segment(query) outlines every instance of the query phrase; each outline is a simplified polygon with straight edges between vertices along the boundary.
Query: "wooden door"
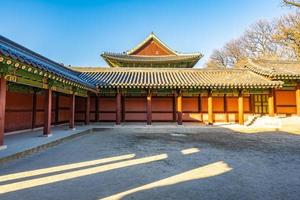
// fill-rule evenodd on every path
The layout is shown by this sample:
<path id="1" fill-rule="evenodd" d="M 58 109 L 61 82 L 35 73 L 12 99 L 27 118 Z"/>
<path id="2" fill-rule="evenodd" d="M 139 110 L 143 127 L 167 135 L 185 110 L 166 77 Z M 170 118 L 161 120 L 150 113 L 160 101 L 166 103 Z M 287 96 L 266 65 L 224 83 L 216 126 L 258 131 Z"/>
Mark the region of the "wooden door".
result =
<path id="1" fill-rule="evenodd" d="M 268 112 L 268 95 L 266 94 L 255 94 L 253 98 L 254 100 L 254 113 L 259 114 L 267 114 Z"/>

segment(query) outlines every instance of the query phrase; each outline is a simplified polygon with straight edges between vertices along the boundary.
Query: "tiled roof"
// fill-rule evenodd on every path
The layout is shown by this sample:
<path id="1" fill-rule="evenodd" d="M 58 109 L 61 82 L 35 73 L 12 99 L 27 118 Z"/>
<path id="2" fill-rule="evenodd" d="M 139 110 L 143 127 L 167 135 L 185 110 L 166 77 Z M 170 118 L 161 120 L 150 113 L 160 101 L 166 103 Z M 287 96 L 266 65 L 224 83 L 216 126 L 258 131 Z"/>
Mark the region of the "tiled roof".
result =
<path id="1" fill-rule="evenodd" d="M 90 88 L 95 88 L 95 86 L 91 84 L 80 78 L 78 77 L 79 73 L 64 66 L 34 52 L 8 39 L 0 35 L 0 54 L 4 55 L 4 56 L 12 58 L 12 59 L 32 66 L 45 71 L 53 73 L 58 76 L 77 83 Z"/>
<path id="2" fill-rule="evenodd" d="M 101 56 L 105 58 L 115 59 L 121 61 L 140 62 L 170 62 L 175 61 L 175 62 L 179 61 L 194 60 L 198 60 L 203 56 L 200 54 L 186 54 L 176 55 L 158 56 L 150 56 L 132 55 L 123 54 L 111 53 L 105 53 Z"/>
<path id="3" fill-rule="evenodd" d="M 196 88 L 203 89 L 240 88 L 238 89 L 247 88 L 274 88 L 279 87 L 284 83 L 280 81 L 272 81 L 267 78 L 263 77 L 245 69 L 224 69 L 220 70 L 198 69 L 181 69 L 159 68 L 77 68 L 78 71 L 82 71 L 80 77 L 83 79 L 96 85 L 100 88 Z"/>
<path id="4" fill-rule="evenodd" d="M 248 60 L 247 64 L 244 66 L 247 68 L 258 74 L 269 77 L 273 79 L 300 79 L 300 62 L 294 61 L 288 61 L 268 60 L 264 60 L 260 59 L 262 60 Z"/>
<path id="5" fill-rule="evenodd" d="M 146 64 L 149 66 L 159 64 L 163 64 L 164 67 L 168 67 L 169 64 L 176 63 L 188 63 L 186 67 L 193 67 L 199 60 L 203 55 L 198 53 L 196 54 L 181 54 L 177 55 L 157 56 L 150 56 L 132 55 L 113 53 L 103 53 L 101 56 L 105 59 L 108 64 L 113 67 L 112 63 L 119 63 L 117 66 L 124 66 L 120 63 L 128 63 L 127 67 L 128 66 L 133 66 L 134 62 L 137 66 L 139 63 Z M 180 68 L 180 65 L 176 66 Z"/>

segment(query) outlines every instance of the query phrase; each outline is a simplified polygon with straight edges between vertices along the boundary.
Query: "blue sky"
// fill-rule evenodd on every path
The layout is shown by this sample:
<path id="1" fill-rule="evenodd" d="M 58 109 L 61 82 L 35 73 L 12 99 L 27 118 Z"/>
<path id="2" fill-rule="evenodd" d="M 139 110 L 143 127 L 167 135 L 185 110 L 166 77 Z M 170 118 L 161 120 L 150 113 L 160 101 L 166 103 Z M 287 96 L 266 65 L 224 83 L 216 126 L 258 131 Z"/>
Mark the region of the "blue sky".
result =
<path id="1" fill-rule="evenodd" d="M 292 10 L 282 6 L 280 0 L 161 0 L 122 0 L 46 0 L 0 0 L 1 10 L 0 14 L 1 22 L 0 34 L 41 54 L 60 63 L 77 66 L 108 66 L 99 56 L 104 51 L 113 52 L 122 52 L 132 48 L 140 42 L 152 31 L 172 49 L 182 52 L 201 52 L 206 56 L 198 63 L 198 67 L 203 65 L 213 50 L 221 47 L 228 41 L 241 35 L 247 27 L 260 19 L 270 20 Z"/>

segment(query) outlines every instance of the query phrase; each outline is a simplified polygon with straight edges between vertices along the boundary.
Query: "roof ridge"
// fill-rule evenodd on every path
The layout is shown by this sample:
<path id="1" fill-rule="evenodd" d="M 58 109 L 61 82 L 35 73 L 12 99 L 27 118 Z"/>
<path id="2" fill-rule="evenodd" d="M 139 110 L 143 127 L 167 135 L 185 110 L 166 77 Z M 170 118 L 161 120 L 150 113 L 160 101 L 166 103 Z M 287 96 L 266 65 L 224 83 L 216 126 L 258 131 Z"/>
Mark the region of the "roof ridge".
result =
<path id="1" fill-rule="evenodd" d="M 130 50 L 126 51 L 126 54 L 129 55 L 133 53 L 143 46 L 145 44 L 152 39 L 156 40 L 159 43 L 165 48 L 172 53 L 176 55 L 177 55 L 177 52 L 172 49 L 157 37 L 154 33 L 155 32 L 151 32 L 145 39 L 133 48 Z"/>
<path id="2" fill-rule="evenodd" d="M 113 72 L 117 71 L 122 72 L 132 72 L 137 71 L 150 72 L 154 71 L 161 72 L 172 72 L 170 73 L 179 72 L 212 72 L 216 73 L 216 72 L 220 73 L 237 72 L 250 71 L 247 69 L 217 69 L 197 68 L 167 68 L 143 67 L 134 67 L 136 68 L 130 67 L 117 67 L 113 68 L 107 67 L 87 67 L 89 68 L 83 67 L 74 67 L 73 70 L 81 72 L 97 72 L 108 71 Z"/>

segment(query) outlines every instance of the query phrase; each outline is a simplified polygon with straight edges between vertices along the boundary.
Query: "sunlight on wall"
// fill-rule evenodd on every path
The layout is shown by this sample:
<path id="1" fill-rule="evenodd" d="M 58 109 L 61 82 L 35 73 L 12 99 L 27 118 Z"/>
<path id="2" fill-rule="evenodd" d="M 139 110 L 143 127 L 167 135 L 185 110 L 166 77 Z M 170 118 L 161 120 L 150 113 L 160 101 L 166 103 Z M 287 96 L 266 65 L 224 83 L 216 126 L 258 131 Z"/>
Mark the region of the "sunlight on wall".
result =
<path id="1" fill-rule="evenodd" d="M 186 118 L 198 121 L 202 121 L 202 114 L 196 113 L 192 113 L 188 114 L 188 117 Z"/>
<path id="2" fill-rule="evenodd" d="M 126 154 L 128 155 L 123 155 L 119 156 L 104 158 L 96 160 L 81 162 L 69 164 L 58 166 L 40 169 L 28 171 L 17 173 L 6 175 L 0 176 L 0 183 L 6 181 L 23 178 L 40 175 L 50 173 L 56 172 L 60 172 L 66 170 L 74 169 L 88 166 L 100 164 L 104 164 L 110 162 L 118 161 L 128 159 L 134 158 L 136 154 Z"/>
<path id="3" fill-rule="evenodd" d="M 185 155 L 196 153 L 201 151 L 197 148 L 191 148 L 187 149 L 181 150 L 181 152 L 184 156 Z"/>
<path id="4" fill-rule="evenodd" d="M 90 175 L 107 171 L 126 167 L 142 164 L 158 161 L 168 158 L 167 154 L 160 154 L 158 155 L 152 156 L 136 159 L 109 164 L 80 170 L 68 172 L 60 174 L 48 176 L 40 178 L 32 179 L 24 181 L 2 185 L 0 187 L 0 194 L 6 193 L 34 187 L 48 184 L 67 180 L 84 176 Z"/>
<path id="5" fill-rule="evenodd" d="M 232 168 L 222 161 L 221 161 L 210 164 L 182 173 L 154 182 L 135 188 L 130 190 L 113 195 L 102 199 L 103 200 L 112 200 L 121 199 L 126 196 L 134 193 L 154 188 L 172 185 L 188 181 L 206 178 L 219 175 L 228 172 L 232 170 Z"/>

